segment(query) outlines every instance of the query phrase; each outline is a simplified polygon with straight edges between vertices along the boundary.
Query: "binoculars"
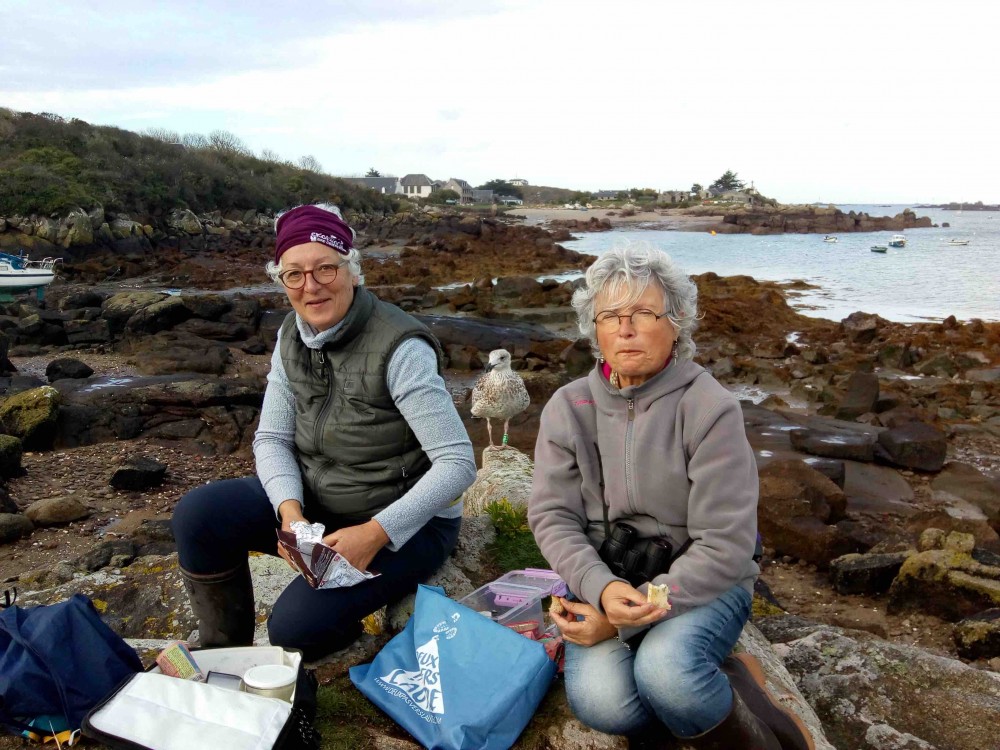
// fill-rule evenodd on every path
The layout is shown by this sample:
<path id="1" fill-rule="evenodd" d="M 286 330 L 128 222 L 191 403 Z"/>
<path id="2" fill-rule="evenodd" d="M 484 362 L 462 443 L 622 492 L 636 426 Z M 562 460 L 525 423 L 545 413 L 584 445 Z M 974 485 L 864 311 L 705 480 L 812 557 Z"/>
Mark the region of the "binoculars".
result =
<path id="1" fill-rule="evenodd" d="M 661 537 L 640 539 L 634 527 L 624 523 L 612 524 L 610 535 L 604 539 L 598 554 L 616 576 L 626 579 L 633 587 L 652 580 L 657 576 L 668 571 L 672 562 L 673 548 L 669 540 Z"/>

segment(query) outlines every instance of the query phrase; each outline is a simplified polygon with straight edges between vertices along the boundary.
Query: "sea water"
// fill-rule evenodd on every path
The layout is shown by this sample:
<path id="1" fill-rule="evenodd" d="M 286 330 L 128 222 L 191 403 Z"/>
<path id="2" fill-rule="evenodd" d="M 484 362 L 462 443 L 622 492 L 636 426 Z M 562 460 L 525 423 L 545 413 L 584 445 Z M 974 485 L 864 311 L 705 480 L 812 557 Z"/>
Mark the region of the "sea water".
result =
<path id="1" fill-rule="evenodd" d="M 746 234 L 730 235 L 650 229 L 627 229 L 583 234 L 579 240 L 562 243 L 565 247 L 598 256 L 620 239 L 647 241 L 668 252 L 685 271 L 693 275 L 711 271 L 723 276 L 748 275 L 756 279 L 783 282 L 802 279 L 817 288 L 792 291 L 788 301 L 799 313 L 838 321 L 855 311 L 873 312 L 889 320 L 905 322 L 942 320 L 952 314 L 962 321 L 973 318 L 1000 321 L 1000 212 L 913 208 L 918 216 L 929 216 L 934 224 L 950 223 L 950 227 L 839 234 L 837 243 L 826 243 L 820 234 L 792 234 L 760 236 Z M 867 212 L 871 216 L 894 216 L 909 206 L 841 205 L 843 211 Z M 884 254 L 870 252 L 873 245 L 888 245 L 890 236 L 899 233 L 907 238 L 906 248 L 891 248 Z M 969 240 L 968 246 L 948 246 L 951 238 Z M 591 215 L 604 216 L 598 209 Z"/>

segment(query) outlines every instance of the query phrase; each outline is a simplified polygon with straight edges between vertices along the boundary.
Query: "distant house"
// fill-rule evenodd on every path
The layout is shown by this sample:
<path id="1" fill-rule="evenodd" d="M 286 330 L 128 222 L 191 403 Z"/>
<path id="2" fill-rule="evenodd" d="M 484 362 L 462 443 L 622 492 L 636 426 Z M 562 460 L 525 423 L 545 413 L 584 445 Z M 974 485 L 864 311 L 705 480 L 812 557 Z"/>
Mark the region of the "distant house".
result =
<path id="1" fill-rule="evenodd" d="M 494 199 L 494 193 L 492 190 L 480 189 L 473 189 L 472 193 L 473 197 L 473 202 L 479 204 L 492 204 Z"/>
<path id="2" fill-rule="evenodd" d="M 348 177 L 343 179 L 350 183 L 366 187 L 382 194 L 398 194 L 403 192 L 399 177 Z"/>
<path id="3" fill-rule="evenodd" d="M 496 199 L 497 202 L 503 205 L 523 205 L 523 200 L 515 196 L 509 195 L 499 195 Z"/>
<path id="4" fill-rule="evenodd" d="M 507 181 L 510 185 L 517 187 L 525 187 L 529 185 L 529 183 L 526 179 L 520 178 L 513 178 Z"/>
<path id="5" fill-rule="evenodd" d="M 459 194 L 460 198 L 460 203 L 467 204 L 473 202 L 473 188 L 467 181 L 455 178 L 451 178 L 444 184 L 443 189 L 449 189 Z"/>
<path id="6" fill-rule="evenodd" d="M 715 201 L 731 203 L 753 204 L 753 196 L 747 189 L 733 190 L 724 190 L 714 187 L 709 188 L 710 198 Z"/>
<path id="7" fill-rule="evenodd" d="M 413 198 L 427 198 L 434 188 L 434 183 L 424 174 L 407 174 L 400 181 L 403 193 L 406 197 Z"/>
<path id="8" fill-rule="evenodd" d="M 627 195 L 627 191 L 623 190 L 599 190 L 594 193 L 593 200 L 617 200 L 621 194 Z"/>
<path id="9" fill-rule="evenodd" d="M 680 203 L 691 199 L 691 194 L 689 190 L 667 190 L 661 192 L 658 197 L 660 202 L 669 203 Z"/>

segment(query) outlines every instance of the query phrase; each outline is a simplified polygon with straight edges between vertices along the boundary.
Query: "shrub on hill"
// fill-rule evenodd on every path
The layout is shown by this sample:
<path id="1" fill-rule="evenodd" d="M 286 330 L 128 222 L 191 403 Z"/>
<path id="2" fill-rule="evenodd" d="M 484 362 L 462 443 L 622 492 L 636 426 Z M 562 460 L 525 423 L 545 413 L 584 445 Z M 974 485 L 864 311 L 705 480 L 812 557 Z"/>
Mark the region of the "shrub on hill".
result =
<path id="1" fill-rule="evenodd" d="M 265 158 L 253 155 L 236 137 L 219 130 L 206 137 L 191 133 L 171 143 L 166 130 L 144 135 L 113 127 L 92 125 L 77 119 L 67 120 L 52 114 L 17 113 L 0 108 L 0 215 L 59 213 L 76 206 L 88 209 L 99 204 L 107 210 L 138 216 L 157 217 L 175 208 L 188 208 L 196 212 L 244 210 L 275 210 L 292 205 L 326 200 L 359 212 L 394 212 L 399 200 L 277 158 L 272 152 L 264 151 Z"/>

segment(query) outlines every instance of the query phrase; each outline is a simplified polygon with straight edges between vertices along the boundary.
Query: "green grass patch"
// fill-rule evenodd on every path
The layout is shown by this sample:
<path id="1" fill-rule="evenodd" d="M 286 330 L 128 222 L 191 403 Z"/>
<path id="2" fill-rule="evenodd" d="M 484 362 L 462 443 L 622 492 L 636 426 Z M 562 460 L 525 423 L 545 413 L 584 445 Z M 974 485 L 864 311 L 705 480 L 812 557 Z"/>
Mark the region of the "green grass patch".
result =
<path id="1" fill-rule="evenodd" d="M 523 506 L 514 506 L 504 498 L 488 503 L 484 509 L 491 519 L 496 531 L 495 541 L 487 547 L 486 551 L 492 566 L 493 578 L 509 571 L 531 567 L 549 568 L 548 563 L 542 555 L 527 524 L 527 508 Z"/>
<path id="2" fill-rule="evenodd" d="M 498 536 L 504 536 L 517 535 L 529 531 L 527 520 L 527 508 L 523 506 L 513 506 L 506 497 L 487 504 L 484 509 L 490 517 Z"/>
<path id="3" fill-rule="evenodd" d="M 353 750 L 374 746 L 370 740 L 368 729 L 375 729 L 378 733 L 404 737 L 409 736 L 355 688 L 346 674 L 320 686 L 317 692 L 317 711 L 315 726 L 322 736 L 321 749 L 326 750 Z"/>
<path id="4" fill-rule="evenodd" d="M 531 567 L 540 568 L 548 568 L 549 564 L 542 555 L 530 531 L 507 535 L 498 535 L 495 541 L 487 548 L 487 552 L 499 575 L 505 572 Z"/>

